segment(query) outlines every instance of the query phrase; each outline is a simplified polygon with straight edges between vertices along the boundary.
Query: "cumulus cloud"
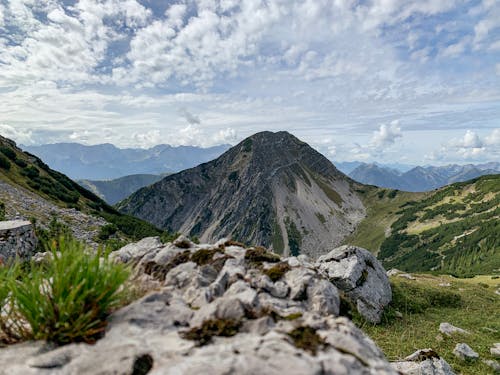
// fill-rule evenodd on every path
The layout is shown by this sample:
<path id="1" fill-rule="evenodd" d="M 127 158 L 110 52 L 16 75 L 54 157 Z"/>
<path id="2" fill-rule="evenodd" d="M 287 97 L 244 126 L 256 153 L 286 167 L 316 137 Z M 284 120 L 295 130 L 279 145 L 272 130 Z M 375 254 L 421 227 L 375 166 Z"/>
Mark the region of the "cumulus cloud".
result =
<path id="1" fill-rule="evenodd" d="M 447 160 L 470 161 L 494 159 L 500 157 L 500 128 L 496 128 L 482 139 L 474 130 L 467 130 L 463 136 L 459 138 L 453 138 L 442 145 L 439 151 L 433 153 L 430 158 L 434 160 Z"/>
<path id="2" fill-rule="evenodd" d="M 402 137 L 401 129 L 398 120 L 394 120 L 389 124 L 381 124 L 379 130 L 374 132 L 369 145 L 378 150 L 383 150 L 388 147 L 394 144 L 398 138 Z"/>
<path id="3" fill-rule="evenodd" d="M 17 129 L 12 126 L 5 124 L 0 124 L 0 135 L 13 140 L 21 144 L 29 144 L 33 143 L 33 135 L 32 131 L 28 130 L 21 129 Z"/>

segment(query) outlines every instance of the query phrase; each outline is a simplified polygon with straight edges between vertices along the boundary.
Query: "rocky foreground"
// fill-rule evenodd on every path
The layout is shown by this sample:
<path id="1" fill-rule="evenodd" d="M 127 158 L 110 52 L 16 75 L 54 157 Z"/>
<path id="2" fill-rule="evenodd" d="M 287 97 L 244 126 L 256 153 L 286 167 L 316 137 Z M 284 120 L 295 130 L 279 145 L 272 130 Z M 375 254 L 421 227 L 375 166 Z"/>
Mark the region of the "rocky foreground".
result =
<path id="1" fill-rule="evenodd" d="M 125 247 L 112 254 L 116 261 L 132 264 L 136 270 L 136 282 L 153 291 L 142 298 L 112 314 L 106 335 L 94 345 L 73 344 L 57 348 L 43 342 L 27 343 L 0 349 L 0 374 L 283 374 L 391 374 L 406 373 L 439 374 L 452 374 L 450 367 L 435 355 L 417 355 L 409 359 L 410 367 L 404 363 L 390 364 L 377 346 L 346 317 L 339 316 L 346 305 L 350 305 L 369 321 L 377 323 L 391 299 L 391 288 L 385 272 L 375 257 L 362 248 L 344 246 L 333 250 L 312 264 L 305 256 L 282 258 L 259 247 L 248 248 L 230 241 L 222 241 L 214 245 L 196 245 L 183 237 L 165 245 L 156 238 L 148 238 Z"/>

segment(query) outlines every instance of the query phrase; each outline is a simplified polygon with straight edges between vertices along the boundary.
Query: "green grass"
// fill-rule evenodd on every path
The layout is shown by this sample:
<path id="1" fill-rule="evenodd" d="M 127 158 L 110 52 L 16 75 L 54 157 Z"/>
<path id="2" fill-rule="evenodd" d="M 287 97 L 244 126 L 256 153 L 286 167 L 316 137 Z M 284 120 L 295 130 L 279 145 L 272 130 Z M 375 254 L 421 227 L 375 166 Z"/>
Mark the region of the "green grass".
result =
<path id="1" fill-rule="evenodd" d="M 122 304 L 127 297 L 122 286 L 129 277 L 129 271 L 125 266 L 112 263 L 106 254 L 100 252 L 93 254 L 88 253 L 80 243 L 70 239 L 60 239 L 58 248 L 60 252 L 53 251 L 51 259 L 42 264 L 16 264 L 7 272 L 3 270 L 0 280 L 0 290 L 11 292 L 10 305 L 12 309 L 11 316 L 16 324 L 3 334 L 17 339 L 29 339 L 46 340 L 59 344 L 74 342 L 93 342 L 103 334 L 107 323 L 106 319 L 110 312 Z M 29 329 L 26 329 L 24 323 L 28 323 Z"/>
<path id="2" fill-rule="evenodd" d="M 394 299 L 385 315 L 381 325 L 375 326 L 356 318 L 356 323 L 377 343 L 390 361 L 400 360 L 419 349 L 432 348 L 450 364 L 458 374 L 493 374 L 492 370 L 480 361 L 482 359 L 493 359 L 489 351 L 493 344 L 500 341 L 500 297 L 494 293 L 495 288 L 482 285 L 472 279 L 457 279 L 446 276 L 416 275 L 417 280 L 408 280 L 397 277 L 391 279 L 394 295 Z M 474 363 L 466 363 L 456 358 L 452 353 L 456 343 L 465 342 L 480 355 L 480 360 Z M 442 322 L 447 322 L 469 331 L 470 335 L 457 335 L 450 338 L 441 336 L 438 325 Z M 450 281 L 452 287 L 442 287 L 437 284 Z M 402 320 L 394 316 L 396 310 L 403 314 Z"/>
<path id="3" fill-rule="evenodd" d="M 359 195 L 367 209 L 367 216 L 358 226 L 355 232 L 344 241 L 344 243 L 362 247 L 371 251 L 372 253 L 377 254 L 383 241 L 386 239 L 386 233 L 398 216 L 397 213 L 402 205 L 409 201 L 422 199 L 428 193 L 413 193 L 400 191 L 392 198 L 391 190 L 365 186 L 363 190 L 365 192 Z"/>

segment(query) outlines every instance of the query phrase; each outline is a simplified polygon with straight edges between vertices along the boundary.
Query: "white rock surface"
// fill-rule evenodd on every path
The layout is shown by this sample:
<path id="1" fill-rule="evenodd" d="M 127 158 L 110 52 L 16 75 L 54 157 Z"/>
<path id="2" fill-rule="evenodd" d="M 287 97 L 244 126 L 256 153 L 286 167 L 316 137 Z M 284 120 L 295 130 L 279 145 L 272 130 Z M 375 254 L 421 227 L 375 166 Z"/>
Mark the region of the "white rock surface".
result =
<path id="1" fill-rule="evenodd" d="M 38 243 L 33 225 L 29 221 L 17 220 L 10 221 L 0 221 L 0 263 L 9 261 L 14 259 L 17 257 L 24 260 L 30 259 L 36 250 L 37 243 Z"/>
<path id="2" fill-rule="evenodd" d="M 379 323 L 384 309 L 391 301 L 392 297 L 392 293 L 389 280 L 385 270 L 377 259 L 368 250 L 353 246 L 342 246 L 318 258 L 316 266 L 320 271 L 324 272 L 329 279 L 356 306 L 358 311 L 364 318 L 373 323 Z"/>
<path id="3" fill-rule="evenodd" d="M 391 363 L 396 370 L 405 375 L 455 375 L 450 365 L 433 350 L 431 349 L 421 349 L 412 354 L 401 361 Z"/>
<path id="4" fill-rule="evenodd" d="M 184 242 L 178 242 L 182 252 L 173 244 L 162 245 L 155 239 L 148 239 L 121 249 L 115 256 L 117 261 L 128 261 L 140 268 L 152 262 L 156 265 L 162 288 L 123 308 L 111 315 L 106 335 L 94 345 L 74 344 L 56 348 L 37 342 L 13 346 L 0 349 L 0 375 L 68 374 L 132 374 L 139 363 L 149 365 L 149 374 L 208 374 L 288 374 L 397 374 L 371 339 L 366 336 L 346 318 L 337 316 L 339 311 L 339 291 L 319 270 L 305 266 L 299 262 L 274 282 L 264 272 L 275 263 L 245 260 L 245 249 L 238 250 L 229 246 L 226 254 L 224 246 L 212 247 Z M 184 335 L 197 333 L 210 322 L 222 323 L 224 318 L 236 326 L 232 337 L 213 336 L 197 340 L 189 339 Z M 319 341 L 317 347 L 307 346 L 306 350 L 294 341 L 291 334 L 294 330 L 307 331 Z M 376 284 L 377 279 L 368 277 L 366 282 L 379 290 L 385 286 Z M 162 251 L 174 254 L 155 258 Z M 200 251 L 205 251 L 205 260 L 200 262 Z M 350 261 L 356 264 L 353 254 Z"/>
<path id="5" fill-rule="evenodd" d="M 459 334 L 468 335 L 471 333 L 461 328 L 454 326 L 449 323 L 445 322 L 442 323 L 440 323 L 439 330 L 440 332 L 449 337 L 450 337 L 455 334 Z"/>
<path id="6" fill-rule="evenodd" d="M 460 343 L 455 346 L 455 347 L 453 351 L 453 354 L 459 358 L 466 361 L 477 360 L 479 357 L 478 353 L 475 352 L 471 347 L 464 343 Z"/>
<path id="7" fill-rule="evenodd" d="M 500 358 L 500 343 L 495 343 L 494 345 L 490 350 L 491 355 L 497 358 Z"/>

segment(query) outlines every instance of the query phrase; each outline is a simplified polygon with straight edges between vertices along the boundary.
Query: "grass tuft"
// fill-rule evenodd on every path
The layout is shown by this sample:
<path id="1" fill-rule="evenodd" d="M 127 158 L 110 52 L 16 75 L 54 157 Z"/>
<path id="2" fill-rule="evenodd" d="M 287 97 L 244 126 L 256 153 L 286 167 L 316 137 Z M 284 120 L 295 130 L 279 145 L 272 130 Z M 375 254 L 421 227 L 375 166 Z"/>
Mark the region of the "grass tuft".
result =
<path id="1" fill-rule="evenodd" d="M 214 336 L 230 337 L 237 334 L 241 325 L 241 322 L 230 319 L 213 319 L 205 321 L 200 327 L 195 327 L 188 331 L 181 334 L 181 337 L 188 340 L 192 340 L 196 341 L 199 346 L 205 345 L 211 342 Z"/>
<path id="2" fill-rule="evenodd" d="M 325 346 L 324 340 L 317 334 L 315 329 L 311 327 L 307 326 L 302 326 L 304 327 L 299 327 L 288 333 L 296 347 L 304 350 L 309 352 L 315 356 L 318 350 Z"/>
<path id="3" fill-rule="evenodd" d="M 7 289 L 11 296 L 12 312 L 10 318 L 14 325 L 10 330 L 22 339 L 46 340 L 58 344 L 65 344 L 73 342 L 83 342 L 92 343 L 104 333 L 107 316 L 124 301 L 125 295 L 122 286 L 128 278 L 130 272 L 125 266 L 112 263 L 105 253 L 88 254 L 83 245 L 73 240 L 61 239 L 58 244 L 58 251 L 53 250 L 51 259 L 43 264 L 30 263 L 28 267 L 23 267 L 18 263 L 9 270 L 8 275 L 0 278 L 2 291 Z M 25 323 L 29 326 L 27 330 Z"/>

